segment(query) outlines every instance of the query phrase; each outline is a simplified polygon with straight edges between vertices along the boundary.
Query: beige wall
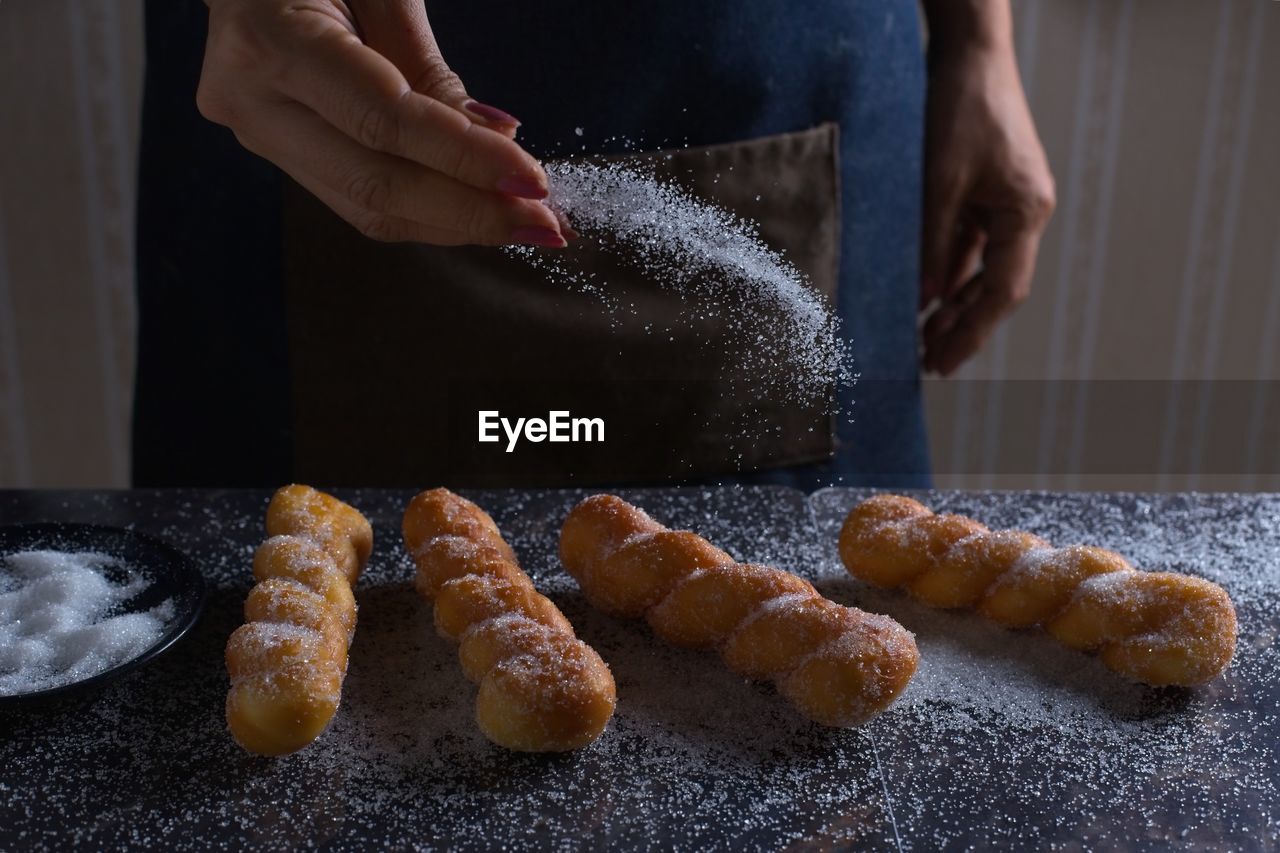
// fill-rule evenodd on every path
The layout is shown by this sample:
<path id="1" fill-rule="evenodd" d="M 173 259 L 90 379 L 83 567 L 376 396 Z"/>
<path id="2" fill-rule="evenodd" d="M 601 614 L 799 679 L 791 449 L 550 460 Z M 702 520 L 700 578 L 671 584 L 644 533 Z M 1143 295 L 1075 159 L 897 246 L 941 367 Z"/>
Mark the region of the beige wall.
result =
<path id="1" fill-rule="evenodd" d="M 1280 489 L 1280 476 L 1247 473 L 1280 468 L 1280 390 L 1253 382 L 1174 385 L 1168 379 L 1280 380 L 1280 90 L 1280 3 L 1267 0 L 1015 0 L 1019 49 L 1030 96 L 1059 185 L 1060 207 L 1046 237 L 1031 301 L 957 381 L 927 383 L 938 484 L 959 487 Z M 0 485 L 87 486 L 126 484 L 133 325 L 131 237 L 141 62 L 141 3 L 136 0 L 0 1 L 0 104 L 4 111 L 0 165 Z M 1042 381 L 1098 378 L 1132 380 L 1130 385 Z M 1198 470 L 1208 474 L 1160 476 L 1148 472 Z"/>
<path id="2" fill-rule="evenodd" d="M 124 485 L 128 477 L 128 432 L 134 336 L 132 232 L 141 71 L 141 3 L 135 0 L 22 0 L 0 3 L 0 134 L 4 146 L 0 162 L 0 485 Z"/>
<path id="3" fill-rule="evenodd" d="M 1060 205 L 1044 241 L 1032 297 L 981 356 L 963 370 L 959 382 L 930 382 L 926 390 L 939 485 L 1051 488 L 1280 489 L 1280 391 L 1253 380 L 1280 380 L 1280 100 L 1280 3 L 1264 0 L 1015 0 L 1018 47 L 1029 96 L 1058 182 Z M 1044 382 L 1103 379 L 1123 382 Z"/>

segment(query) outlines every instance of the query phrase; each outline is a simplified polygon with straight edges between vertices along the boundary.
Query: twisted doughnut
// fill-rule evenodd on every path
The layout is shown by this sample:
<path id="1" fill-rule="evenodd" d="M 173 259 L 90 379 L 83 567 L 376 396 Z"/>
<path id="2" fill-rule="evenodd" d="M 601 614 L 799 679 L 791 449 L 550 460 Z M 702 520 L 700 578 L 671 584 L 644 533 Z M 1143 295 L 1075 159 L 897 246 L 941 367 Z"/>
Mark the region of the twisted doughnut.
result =
<path id="1" fill-rule="evenodd" d="M 852 508 L 839 535 L 839 555 L 851 575 L 879 587 L 905 587 L 916 599 L 940 608 L 975 608 L 985 617 L 1009 627 L 1041 626 L 1068 647 L 1099 652 L 1106 666 L 1135 680 L 1153 685 L 1197 685 L 1218 676 L 1232 660 L 1237 634 L 1235 610 L 1227 593 L 1214 583 L 1189 575 L 1136 571 L 1121 555 L 1087 545 L 1057 548 L 1029 533 L 1011 530 L 993 531 L 967 517 L 935 514 L 917 501 L 901 496 L 879 494 Z"/>
<path id="2" fill-rule="evenodd" d="M 248 751 L 266 755 L 284 755 L 306 746 L 321 733 L 338 708 L 347 664 L 347 652 L 356 627 L 356 603 L 351 589 L 372 549 L 372 530 L 367 520 L 357 510 L 329 495 L 299 484 L 278 489 L 267 509 L 267 531 L 273 535 L 259 546 L 252 561 L 256 583 L 245 600 L 244 623 L 229 637 L 224 656 L 231 682 L 226 702 L 226 718 L 233 737 Z"/>
<path id="3" fill-rule="evenodd" d="M 560 542 L 561 560 L 593 606 L 618 616 L 645 617 L 657 636 L 677 646 L 719 649 L 730 669 L 749 678 L 773 680 L 782 694 L 810 718 L 830 726 L 858 726 L 884 709 L 900 694 L 915 671 L 919 657 L 912 635 L 891 619 L 843 606 L 822 597 L 808 581 L 776 568 L 740 563 L 693 532 L 668 530 L 638 508 L 613 495 L 597 495 L 580 502 L 565 519 Z"/>
<path id="4" fill-rule="evenodd" d="M 346 578 L 349 586 L 354 586 L 372 551 L 372 529 L 367 519 L 355 509 L 332 496 L 304 485 L 289 485 L 278 489 L 267 508 L 266 527 L 269 536 L 286 535 L 297 535 L 315 542 L 333 559 Z"/>
<path id="5" fill-rule="evenodd" d="M 434 621 L 439 634 L 458 643 L 459 659 L 466 677 L 480 686 L 475 710 L 480 729 L 493 742 L 513 750 L 542 752 L 572 750 L 587 745 L 600 735 L 614 711 L 617 690 L 608 667 L 592 648 L 577 638 L 570 623 L 550 600 L 538 593 L 490 516 L 473 503 L 446 489 L 434 489 L 415 496 L 402 519 L 405 544 L 417 567 L 415 586 L 424 599 L 434 602 Z"/>

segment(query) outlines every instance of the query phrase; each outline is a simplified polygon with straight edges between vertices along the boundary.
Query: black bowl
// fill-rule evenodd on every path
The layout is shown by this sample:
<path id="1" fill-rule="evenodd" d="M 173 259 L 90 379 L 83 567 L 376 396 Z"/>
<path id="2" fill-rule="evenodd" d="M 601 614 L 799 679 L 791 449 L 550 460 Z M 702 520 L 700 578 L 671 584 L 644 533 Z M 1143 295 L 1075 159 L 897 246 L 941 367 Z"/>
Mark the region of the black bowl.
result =
<path id="1" fill-rule="evenodd" d="M 80 696 L 97 689 L 143 666 L 168 649 L 190 630 L 203 611 L 206 595 L 204 579 L 194 562 L 184 554 L 161 540 L 134 530 L 86 524 L 55 523 L 0 526 L 0 558 L 27 550 L 55 550 L 69 552 L 96 552 L 115 557 L 147 581 L 147 585 L 114 612 L 119 613 L 145 612 L 171 598 L 175 612 L 157 641 L 139 654 L 109 669 L 78 681 L 43 690 L 0 697 L 0 708 L 9 708 Z"/>

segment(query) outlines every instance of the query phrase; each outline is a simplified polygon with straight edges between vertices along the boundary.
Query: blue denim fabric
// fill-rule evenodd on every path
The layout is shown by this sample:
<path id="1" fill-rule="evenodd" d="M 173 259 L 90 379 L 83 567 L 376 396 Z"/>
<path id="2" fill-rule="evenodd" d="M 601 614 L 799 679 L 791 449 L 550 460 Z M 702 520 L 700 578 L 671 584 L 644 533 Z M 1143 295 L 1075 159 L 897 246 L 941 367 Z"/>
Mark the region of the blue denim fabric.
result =
<path id="1" fill-rule="evenodd" d="M 527 120 L 519 139 L 539 156 L 626 150 L 625 139 L 644 149 L 747 139 L 837 121 L 841 129 L 843 229 L 839 307 L 861 379 L 842 399 L 838 454 L 831 463 L 720 478 L 724 482 L 785 483 L 809 490 L 828 484 L 927 486 L 929 468 L 918 377 L 916 318 L 925 75 L 916 0 L 804 0 L 648 0 L 644 4 L 555 0 L 520 5 L 504 0 L 443 0 L 428 7 L 438 43 L 473 95 Z M 193 104 L 208 11 L 199 0 L 148 0 L 146 70 L 138 225 L 140 339 L 134 433 L 134 484 L 270 485 L 287 480 L 291 462 L 279 210 L 279 177 L 273 168 L 239 149 L 230 134 L 200 118 Z"/>

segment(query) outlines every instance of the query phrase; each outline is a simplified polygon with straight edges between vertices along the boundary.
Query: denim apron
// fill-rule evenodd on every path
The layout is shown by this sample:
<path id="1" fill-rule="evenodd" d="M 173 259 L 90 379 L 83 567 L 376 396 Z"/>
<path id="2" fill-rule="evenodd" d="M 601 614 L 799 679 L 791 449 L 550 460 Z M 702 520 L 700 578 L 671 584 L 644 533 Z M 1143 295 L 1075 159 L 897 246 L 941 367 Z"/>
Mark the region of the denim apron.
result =
<path id="1" fill-rule="evenodd" d="M 826 400 L 807 407 L 770 399 L 749 401 L 771 428 L 740 447 L 731 428 L 747 404 L 719 381 L 733 348 L 694 348 L 724 330 L 683 317 L 681 300 L 585 246 L 574 261 L 606 272 L 638 310 L 620 323 L 588 295 L 569 291 L 499 251 L 373 244 L 268 166 L 237 150 L 230 134 L 193 116 L 204 7 L 171 1 L 148 3 L 148 61 L 139 217 L 140 346 L 135 428 L 137 482 L 268 483 L 289 479 L 380 485 L 583 485 L 623 482 L 775 482 L 811 489 L 832 483 L 919 486 L 928 482 L 915 326 L 924 78 L 915 2 L 713 2 L 628 4 L 435 2 L 428 8 L 438 42 L 472 94 L 524 119 L 519 141 L 539 158 L 627 154 L 704 197 L 759 222 L 762 236 L 797 265 L 839 312 L 859 377 L 830 416 Z M 514 454 L 475 443 L 478 409 L 531 414 L 539 407 L 603 417 L 610 431 L 603 445 L 524 445 Z M 675 333 L 661 341 L 644 329 L 669 322 Z"/>

